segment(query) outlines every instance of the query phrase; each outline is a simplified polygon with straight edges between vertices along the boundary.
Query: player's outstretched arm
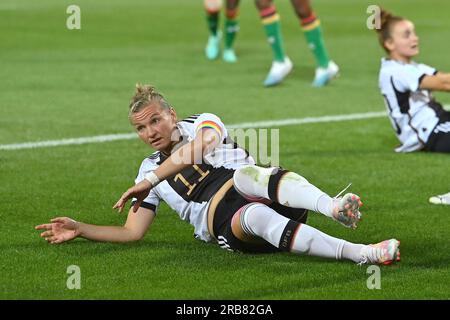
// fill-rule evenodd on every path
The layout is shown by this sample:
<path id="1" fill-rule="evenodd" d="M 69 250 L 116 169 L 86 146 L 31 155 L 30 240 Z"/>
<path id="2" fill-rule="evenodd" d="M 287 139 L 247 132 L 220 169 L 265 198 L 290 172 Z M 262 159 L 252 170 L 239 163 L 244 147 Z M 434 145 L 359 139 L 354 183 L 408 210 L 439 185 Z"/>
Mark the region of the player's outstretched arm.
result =
<path id="1" fill-rule="evenodd" d="M 221 139 L 220 135 L 213 129 L 207 128 L 203 128 L 196 136 L 194 140 L 186 144 L 171 154 L 171 156 L 158 167 L 154 172 L 161 181 L 173 175 L 178 173 L 187 167 L 202 162 L 205 155 L 209 153 L 220 143 Z"/>
<path id="2" fill-rule="evenodd" d="M 142 202 L 148 195 L 150 191 L 154 186 L 150 181 L 146 178 L 132 187 L 127 190 L 120 198 L 113 207 L 113 209 L 118 209 L 119 213 L 121 213 L 126 204 L 128 200 L 132 199 L 133 197 L 137 199 L 133 206 L 131 210 L 134 212 L 138 211 Z M 154 176 L 155 177 L 154 173 L 150 173 Z"/>
<path id="3" fill-rule="evenodd" d="M 148 195 L 151 189 L 160 181 L 164 180 L 169 177 L 178 173 L 189 166 L 201 162 L 204 156 L 213 150 L 220 142 L 220 136 L 215 130 L 204 128 L 201 134 L 197 135 L 194 140 L 186 144 L 174 152 L 154 171 L 150 173 L 153 177 L 149 178 L 147 177 L 142 181 L 127 190 L 116 203 L 113 208 L 121 212 L 129 199 L 136 198 L 137 200 L 133 206 L 133 211 L 136 212 L 140 206 L 142 202 Z"/>
<path id="4" fill-rule="evenodd" d="M 428 75 L 423 78 L 420 84 L 420 88 L 423 89 L 441 91 L 450 91 L 450 73 L 445 73 L 439 72 L 435 75 Z"/>
<path id="5" fill-rule="evenodd" d="M 155 214 L 153 211 L 145 208 L 139 208 L 138 212 L 134 212 L 130 209 L 127 220 L 124 226 L 100 226 L 79 222 L 67 217 L 60 217 L 52 219 L 51 223 L 38 225 L 34 229 L 43 231 L 40 236 L 52 244 L 58 244 L 72 240 L 78 237 L 80 237 L 95 241 L 108 242 L 128 242 L 140 240 L 144 235 L 153 221 Z"/>

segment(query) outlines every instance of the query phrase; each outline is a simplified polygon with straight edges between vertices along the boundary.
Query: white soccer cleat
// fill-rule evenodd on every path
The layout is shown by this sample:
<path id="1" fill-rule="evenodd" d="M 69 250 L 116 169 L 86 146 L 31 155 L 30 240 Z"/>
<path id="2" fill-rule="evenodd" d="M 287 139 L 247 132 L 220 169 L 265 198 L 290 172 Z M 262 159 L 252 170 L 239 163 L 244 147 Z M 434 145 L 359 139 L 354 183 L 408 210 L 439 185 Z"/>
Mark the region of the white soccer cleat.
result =
<path id="1" fill-rule="evenodd" d="M 441 195 L 434 196 L 429 199 L 429 202 L 433 204 L 437 204 L 450 205 L 450 191 L 449 193 Z"/>
<path id="2" fill-rule="evenodd" d="M 205 54 L 207 58 L 207 59 L 212 60 L 216 59 L 219 56 L 220 46 L 221 33 L 219 32 L 218 31 L 216 36 L 212 35 L 209 36 L 207 44 L 205 50 Z"/>
<path id="3" fill-rule="evenodd" d="M 225 62 L 230 63 L 236 63 L 237 61 L 237 57 L 234 50 L 230 48 L 231 49 L 225 49 L 222 57 Z"/>
<path id="4" fill-rule="evenodd" d="M 362 202 L 360 201 L 360 197 L 352 193 L 347 193 L 341 198 L 335 197 L 335 207 L 333 211 L 333 219 L 337 221 L 346 227 L 350 228 L 355 229 L 357 228 L 357 224 L 363 215 L 359 212 L 359 208 L 362 206 Z"/>
<path id="5" fill-rule="evenodd" d="M 395 239 L 389 239 L 376 244 L 372 244 L 364 246 L 361 250 L 361 261 L 357 264 L 378 264 L 389 265 L 395 262 L 400 261 L 400 251 L 399 247 L 401 242 Z"/>
<path id="6" fill-rule="evenodd" d="M 283 81 L 286 76 L 290 73 L 293 67 L 293 64 L 291 60 L 287 57 L 286 56 L 283 62 L 273 61 L 272 64 L 271 68 L 264 82 L 264 86 L 273 86 L 278 84 Z"/>
<path id="7" fill-rule="evenodd" d="M 321 68 L 323 67 L 316 68 L 314 81 L 313 81 L 312 85 L 315 87 L 322 87 L 326 85 L 330 80 L 337 76 L 339 72 L 339 68 L 337 64 L 332 61 L 330 61 L 327 68 Z"/>

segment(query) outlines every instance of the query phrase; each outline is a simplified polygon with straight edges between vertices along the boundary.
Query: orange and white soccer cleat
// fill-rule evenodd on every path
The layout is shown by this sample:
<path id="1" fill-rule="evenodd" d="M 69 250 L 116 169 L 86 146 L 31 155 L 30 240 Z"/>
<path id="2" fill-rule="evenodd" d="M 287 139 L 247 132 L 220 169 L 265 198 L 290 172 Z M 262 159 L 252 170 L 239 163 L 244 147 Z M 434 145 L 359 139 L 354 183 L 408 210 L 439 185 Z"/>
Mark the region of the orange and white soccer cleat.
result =
<path id="1" fill-rule="evenodd" d="M 389 239 L 376 244 L 372 244 L 364 246 L 361 250 L 361 254 L 362 258 L 358 264 L 376 264 L 389 265 L 395 262 L 400 262 L 400 251 L 399 247 L 401 242 L 395 239 Z"/>

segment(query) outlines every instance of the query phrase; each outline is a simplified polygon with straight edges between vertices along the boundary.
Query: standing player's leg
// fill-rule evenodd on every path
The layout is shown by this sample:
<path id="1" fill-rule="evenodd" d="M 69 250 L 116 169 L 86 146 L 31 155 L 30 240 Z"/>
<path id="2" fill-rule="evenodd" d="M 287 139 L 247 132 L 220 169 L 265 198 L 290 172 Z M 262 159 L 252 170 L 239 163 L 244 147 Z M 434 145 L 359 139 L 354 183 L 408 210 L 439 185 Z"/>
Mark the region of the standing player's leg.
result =
<path id="1" fill-rule="evenodd" d="M 264 82 L 264 86 L 271 86 L 279 84 L 289 73 L 292 69 L 293 66 L 291 60 L 285 55 L 281 31 L 280 18 L 272 1 L 273 0 L 255 0 L 256 7 L 259 11 L 266 35 L 268 41 L 271 47 L 273 54 L 273 61 L 269 73 Z"/>
<path id="2" fill-rule="evenodd" d="M 339 68 L 334 62 L 329 59 L 329 56 L 324 43 L 320 21 L 313 11 L 310 5 L 310 0 L 290 0 L 293 6 L 296 14 L 300 21 L 301 27 L 304 33 L 309 46 L 316 60 L 317 64 L 315 78 L 313 82 L 313 86 L 320 87 L 326 85 L 330 80 L 338 74 Z"/>
<path id="3" fill-rule="evenodd" d="M 207 22 L 210 35 L 209 36 L 205 51 L 206 56 L 209 60 L 213 60 L 217 58 L 219 54 L 220 37 L 221 37 L 220 31 L 218 30 L 219 20 L 219 16 L 222 5 L 222 0 L 204 0 L 204 6 L 206 13 Z"/>
<path id="4" fill-rule="evenodd" d="M 264 199 L 268 199 L 289 207 L 296 208 L 302 208 L 321 213 L 339 222 L 347 227 L 356 228 L 361 216 L 359 208 L 362 204 L 359 197 L 349 192 L 341 198 L 333 198 L 315 186 L 310 183 L 303 177 L 296 173 L 276 168 L 264 168 L 252 165 L 237 169 L 234 174 L 233 181 L 235 189 L 243 196 L 250 201 L 260 201 Z"/>
<path id="5" fill-rule="evenodd" d="M 239 27 L 237 19 L 238 11 L 239 0 L 226 0 L 226 7 L 225 32 L 224 45 L 223 60 L 230 63 L 234 63 L 237 62 L 237 59 L 233 46 L 236 35 L 239 30 Z"/>
<path id="6" fill-rule="evenodd" d="M 265 205 L 260 203 L 251 203 L 246 205 L 236 212 L 231 221 L 231 229 L 234 237 L 245 243 L 255 243 L 256 239 L 261 238 L 278 248 L 281 251 L 286 251 L 298 254 L 307 254 L 313 256 L 328 258 L 333 258 L 338 260 L 347 259 L 361 264 L 366 263 L 389 264 L 400 260 L 399 241 L 395 239 L 386 240 L 374 245 L 355 244 L 347 241 L 330 236 L 308 225 L 296 222 L 281 215 L 272 209 Z"/>

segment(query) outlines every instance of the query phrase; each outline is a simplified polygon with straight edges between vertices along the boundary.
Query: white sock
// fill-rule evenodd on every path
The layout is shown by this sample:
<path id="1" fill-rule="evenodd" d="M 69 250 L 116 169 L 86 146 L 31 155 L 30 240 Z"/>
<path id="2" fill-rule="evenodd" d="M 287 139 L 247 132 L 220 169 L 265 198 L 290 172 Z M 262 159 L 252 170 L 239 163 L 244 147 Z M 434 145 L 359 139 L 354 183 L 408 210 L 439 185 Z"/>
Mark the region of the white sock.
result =
<path id="1" fill-rule="evenodd" d="M 297 253 L 306 254 L 314 256 L 329 258 L 333 258 L 338 260 L 342 259 L 343 248 L 346 241 L 341 239 L 336 238 L 328 235 L 312 227 L 305 224 L 301 224 L 300 228 L 297 233 L 293 241 L 292 248 L 292 252 Z"/>
<path id="2" fill-rule="evenodd" d="M 342 253 L 342 257 L 353 261 L 357 263 L 361 262 L 362 257 L 361 252 L 362 248 L 366 246 L 365 245 L 359 244 L 354 244 L 350 242 L 345 241 Z"/>
<path id="3" fill-rule="evenodd" d="M 321 257 L 339 259 L 348 259 L 359 262 L 361 255 L 357 255 L 360 251 L 360 245 L 355 245 L 344 240 L 332 237 L 312 227 L 301 223 L 291 243 L 291 252 L 299 254 L 306 254 Z M 250 205 L 242 212 L 241 219 L 241 225 L 244 231 L 248 234 L 260 237 L 264 239 L 273 245 L 279 247 L 281 238 L 287 225 L 290 220 L 263 204 L 255 203 Z"/>
<path id="4" fill-rule="evenodd" d="M 241 225 L 244 231 L 248 234 L 260 237 L 264 239 L 276 247 L 279 247 L 279 243 L 284 230 L 289 221 L 289 219 L 281 215 L 266 205 L 258 203 L 254 203 L 244 210 L 241 216 Z"/>
<path id="5" fill-rule="evenodd" d="M 296 208 L 303 208 L 321 213 L 327 216 L 332 217 L 334 203 L 332 198 L 315 186 L 311 184 L 303 177 L 293 172 L 287 172 L 282 178 L 279 184 L 278 197 L 280 204 Z"/>

